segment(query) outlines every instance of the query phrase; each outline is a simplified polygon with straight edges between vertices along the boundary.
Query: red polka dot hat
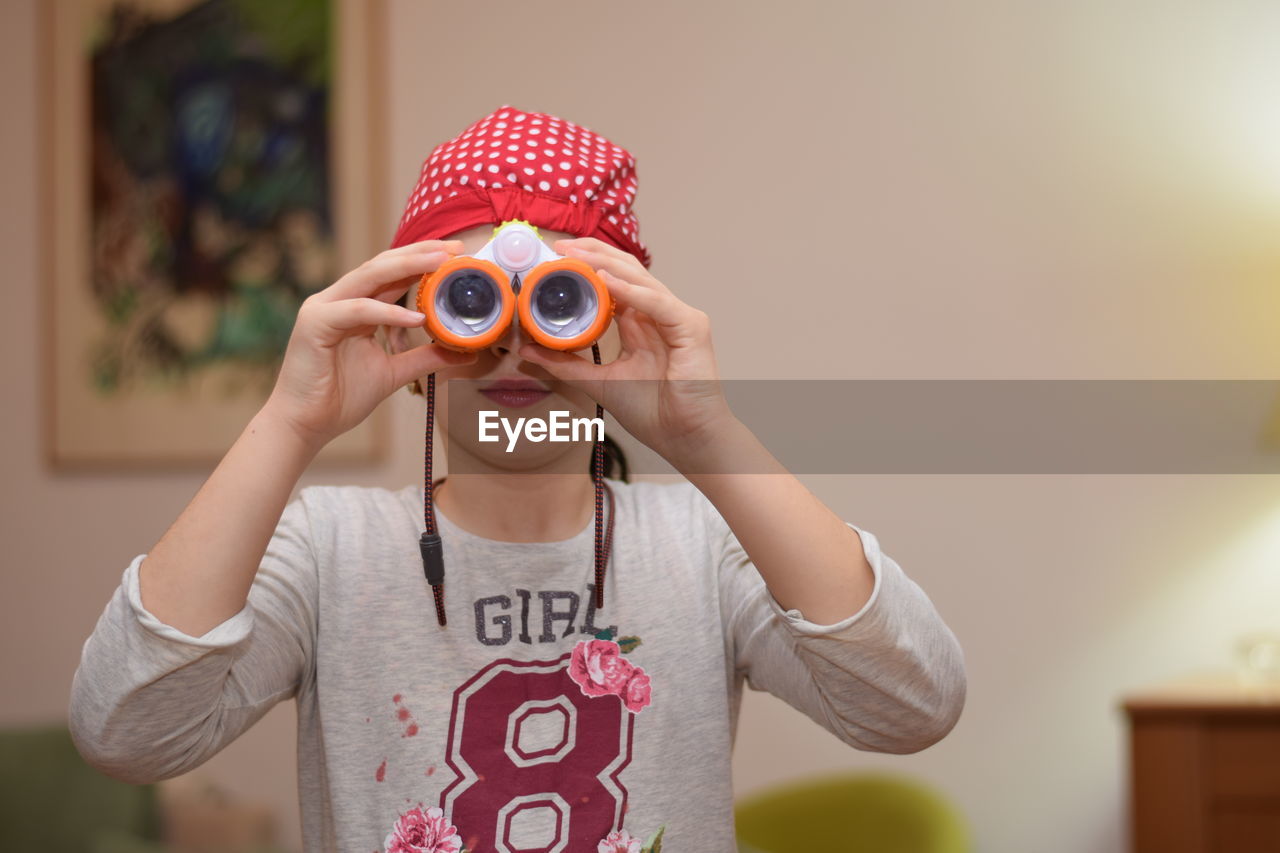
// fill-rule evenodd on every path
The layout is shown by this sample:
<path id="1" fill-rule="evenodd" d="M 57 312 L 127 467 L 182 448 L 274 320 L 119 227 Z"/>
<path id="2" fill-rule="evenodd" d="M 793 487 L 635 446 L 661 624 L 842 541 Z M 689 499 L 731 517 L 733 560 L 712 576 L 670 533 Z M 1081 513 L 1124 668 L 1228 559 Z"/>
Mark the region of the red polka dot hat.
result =
<path id="1" fill-rule="evenodd" d="M 391 247 L 429 239 L 439 239 L 473 226 L 520 219 L 540 227 L 599 239 L 635 255 L 648 268 L 652 256 L 639 237 L 639 222 L 632 208 L 637 190 L 635 159 L 628 151 L 590 129 L 558 117 L 504 105 L 470 125 L 462 134 L 437 146 L 425 160 L 417 183 L 408 199 Z"/>

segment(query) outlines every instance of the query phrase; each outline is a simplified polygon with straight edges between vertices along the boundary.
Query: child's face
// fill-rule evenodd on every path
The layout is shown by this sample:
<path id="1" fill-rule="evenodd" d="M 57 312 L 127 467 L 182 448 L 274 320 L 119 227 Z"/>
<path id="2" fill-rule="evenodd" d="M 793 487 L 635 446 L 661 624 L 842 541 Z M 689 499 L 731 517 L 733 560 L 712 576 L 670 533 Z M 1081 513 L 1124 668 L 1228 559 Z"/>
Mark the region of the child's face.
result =
<path id="1" fill-rule="evenodd" d="M 479 442 L 476 428 L 454 430 L 450 428 L 450 407 L 456 407 L 453 419 L 456 424 L 476 425 L 479 410 L 499 410 L 504 417 L 547 417 L 551 410 L 569 410 L 572 417 L 595 417 L 595 403 L 588 396 L 557 381 L 543 368 L 518 356 L 520 347 L 530 339 L 520 327 L 518 316 L 514 316 L 506 333 L 489 347 L 478 352 L 476 361 L 472 364 L 440 369 L 437 373 L 437 421 L 451 443 L 458 442 L 458 448 L 500 469 L 533 470 L 567 465 L 566 455 L 580 456 L 591 449 L 584 445 L 548 442 L 536 443 L 521 441 L 515 453 L 507 453 L 505 440 L 497 443 Z M 507 410 L 479 392 L 489 379 L 524 379 L 533 381 L 553 392 L 537 403 Z M 388 337 L 395 353 L 428 343 L 430 339 L 424 328 L 388 327 Z M 493 235 L 493 225 L 485 224 L 451 234 L 444 239 L 462 239 L 467 254 L 478 252 Z M 598 342 L 603 363 L 611 362 L 619 355 L 621 345 L 616 325 L 612 323 Z M 538 227 L 539 236 L 549 247 L 558 239 L 572 239 L 577 235 Z M 449 393 L 443 393 L 449 379 L 484 380 L 462 384 Z M 406 295 L 404 304 L 415 306 L 419 284 L 415 282 Z M 574 354 L 587 360 L 592 360 L 592 351 L 588 348 Z"/>

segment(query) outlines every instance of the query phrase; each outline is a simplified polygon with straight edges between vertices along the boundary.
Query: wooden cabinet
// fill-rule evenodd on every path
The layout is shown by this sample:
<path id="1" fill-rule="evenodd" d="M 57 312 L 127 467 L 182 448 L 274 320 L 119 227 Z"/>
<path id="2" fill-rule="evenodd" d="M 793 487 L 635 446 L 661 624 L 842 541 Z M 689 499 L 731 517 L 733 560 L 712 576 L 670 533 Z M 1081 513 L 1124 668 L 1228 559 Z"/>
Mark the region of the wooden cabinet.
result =
<path id="1" fill-rule="evenodd" d="M 1206 674 L 1126 695 L 1122 704 L 1130 724 L 1132 850 L 1136 853 L 1280 853 L 1280 685 L 1245 687 L 1232 674 Z"/>

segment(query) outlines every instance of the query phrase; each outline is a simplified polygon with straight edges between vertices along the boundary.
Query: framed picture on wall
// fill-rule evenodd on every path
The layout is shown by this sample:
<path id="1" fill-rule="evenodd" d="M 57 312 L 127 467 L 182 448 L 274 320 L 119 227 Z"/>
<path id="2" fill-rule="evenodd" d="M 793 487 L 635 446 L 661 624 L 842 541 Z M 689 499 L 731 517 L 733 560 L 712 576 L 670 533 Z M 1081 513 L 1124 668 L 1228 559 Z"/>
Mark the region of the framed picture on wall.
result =
<path id="1" fill-rule="evenodd" d="M 41 85 L 44 273 L 35 285 L 44 289 L 45 453 L 53 468 L 212 467 L 221 459 L 270 394 L 301 301 L 384 248 L 389 238 L 376 227 L 384 205 L 385 129 L 380 68 L 382 3 L 362 0 L 56 0 L 41 4 L 43 64 Z M 384 460 L 388 427 L 382 406 L 370 418 L 323 449 L 317 462 L 359 463 Z"/>

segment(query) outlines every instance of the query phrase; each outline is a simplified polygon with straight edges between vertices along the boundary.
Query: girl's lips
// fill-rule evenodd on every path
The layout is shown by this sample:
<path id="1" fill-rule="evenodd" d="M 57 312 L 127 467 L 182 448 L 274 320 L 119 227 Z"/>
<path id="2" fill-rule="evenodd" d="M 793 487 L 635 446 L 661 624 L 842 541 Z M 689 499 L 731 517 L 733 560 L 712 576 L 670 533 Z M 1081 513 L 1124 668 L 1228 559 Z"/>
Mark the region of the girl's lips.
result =
<path id="1" fill-rule="evenodd" d="M 495 387 L 481 390 L 482 394 L 499 405 L 511 408 L 521 408 L 536 404 L 550 394 L 549 390 L 533 388 L 512 388 Z"/>

